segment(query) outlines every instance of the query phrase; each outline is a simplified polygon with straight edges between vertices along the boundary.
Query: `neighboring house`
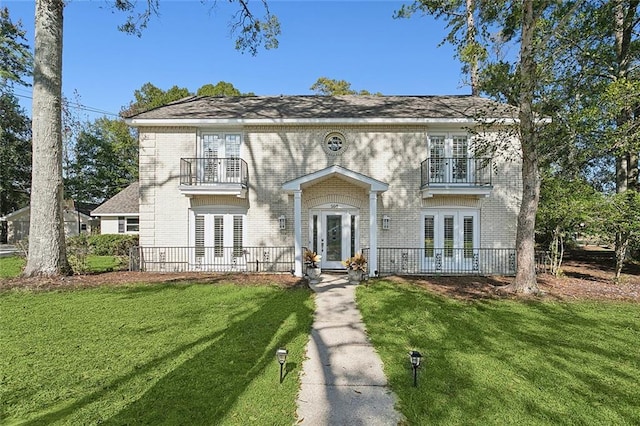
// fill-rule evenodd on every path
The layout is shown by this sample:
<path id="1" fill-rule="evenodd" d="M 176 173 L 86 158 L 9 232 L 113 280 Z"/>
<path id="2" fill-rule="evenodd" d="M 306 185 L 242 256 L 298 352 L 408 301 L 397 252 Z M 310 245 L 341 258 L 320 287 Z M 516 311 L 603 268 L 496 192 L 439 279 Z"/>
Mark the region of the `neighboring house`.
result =
<path id="1" fill-rule="evenodd" d="M 138 234 L 139 230 L 139 182 L 134 182 L 98 207 L 91 211 L 91 216 L 100 218 L 100 234 Z"/>
<path id="2" fill-rule="evenodd" d="M 91 233 L 94 223 L 91 217 L 86 214 L 79 211 L 74 207 L 74 203 L 70 200 L 65 200 L 63 208 L 63 212 L 65 235 L 70 236 L 78 235 L 80 233 Z M 4 216 L 0 220 L 7 222 L 7 242 L 10 244 L 23 240 L 29 236 L 30 222 L 30 205 Z"/>
<path id="3" fill-rule="evenodd" d="M 481 155 L 477 152 L 475 130 L 517 152 L 519 142 L 501 128 L 516 121 L 512 108 L 475 96 L 279 96 L 275 97 L 192 97 L 127 118 L 128 124 L 139 129 L 140 191 L 140 262 L 145 270 L 290 270 L 300 277 L 304 272 L 303 249 L 319 252 L 323 269 L 343 269 L 341 261 L 360 251 L 367 257 L 370 275 L 396 273 L 431 274 L 512 274 L 515 270 L 515 247 L 516 225 L 522 187 L 519 158 L 500 154 Z M 478 122 L 495 123 L 491 131 L 477 126 Z"/>

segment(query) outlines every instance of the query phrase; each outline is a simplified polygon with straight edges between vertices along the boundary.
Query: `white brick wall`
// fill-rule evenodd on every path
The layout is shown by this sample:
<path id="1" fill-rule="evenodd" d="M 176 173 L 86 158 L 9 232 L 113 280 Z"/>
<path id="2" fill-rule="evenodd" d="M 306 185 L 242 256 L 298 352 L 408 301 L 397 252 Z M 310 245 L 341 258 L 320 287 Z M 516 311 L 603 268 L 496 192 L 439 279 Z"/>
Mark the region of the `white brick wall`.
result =
<path id="1" fill-rule="evenodd" d="M 519 161 L 495 160 L 497 171 L 493 175 L 493 190 L 488 198 L 449 196 L 422 197 L 420 189 L 420 164 L 427 156 L 427 135 L 431 130 L 426 126 L 370 126 L 250 126 L 236 131 L 244 133 L 241 156 L 249 165 L 249 188 L 247 199 L 230 196 L 184 196 L 179 190 L 180 157 L 196 157 L 197 128 L 144 128 L 140 135 L 140 241 L 142 246 L 188 246 L 188 216 L 190 207 L 209 205 L 227 205 L 247 207 L 247 246 L 289 246 L 293 244 L 293 197 L 282 192 L 283 183 L 336 164 L 389 184 L 389 190 L 379 197 L 377 225 L 379 247 L 419 247 L 421 243 L 420 227 L 421 213 L 425 208 L 463 206 L 477 208 L 480 212 L 482 247 L 514 247 L 517 212 L 521 190 Z M 369 191 L 337 177 L 303 188 L 303 246 L 308 242 L 308 209 L 324 204 L 341 203 L 359 207 L 361 220 L 360 241 L 365 248 L 369 238 L 368 223 Z M 323 149 L 324 137 L 329 131 L 342 131 L 349 145 L 342 155 L 332 156 Z M 391 216 L 391 231 L 381 231 L 381 219 L 383 215 Z M 286 230 L 279 230 L 278 219 L 283 214 L 287 220 Z M 464 132 L 463 128 L 445 128 L 437 132 Z"/>

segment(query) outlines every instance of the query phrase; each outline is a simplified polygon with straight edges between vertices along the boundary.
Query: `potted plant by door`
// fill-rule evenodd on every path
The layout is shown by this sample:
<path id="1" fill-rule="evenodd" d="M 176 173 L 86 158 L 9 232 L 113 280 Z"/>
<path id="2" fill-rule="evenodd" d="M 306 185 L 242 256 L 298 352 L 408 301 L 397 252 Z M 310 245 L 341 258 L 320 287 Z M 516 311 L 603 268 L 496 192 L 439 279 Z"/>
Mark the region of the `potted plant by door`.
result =
<path id="1" fill-rule="evenodd" d="M 353 256 L 341 262 L 347 269 L 348 276 L 349 282 L 354 283 L 359 283 L 363 279 L 366 272 L 367 261 L 365 257 L 360 253 L 358 253 Z"/>
<path id="2" fill-rule="evenodd" d="M 321 273 L 321 269 L 318 263 L 321 259 L 321 256 L 315 252 L 309 250 L 305 250 L 304 255 L 304 261 L 307 266 L 306 272 L 308 277 L 310 281 L 314 282 L 318 281 Z"/>

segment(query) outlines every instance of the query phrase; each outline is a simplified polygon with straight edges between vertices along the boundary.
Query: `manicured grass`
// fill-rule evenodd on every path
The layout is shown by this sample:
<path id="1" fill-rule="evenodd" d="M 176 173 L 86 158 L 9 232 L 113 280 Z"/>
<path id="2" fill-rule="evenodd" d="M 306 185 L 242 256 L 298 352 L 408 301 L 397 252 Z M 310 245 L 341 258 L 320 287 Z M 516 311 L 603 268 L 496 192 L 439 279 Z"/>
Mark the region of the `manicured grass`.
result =
<path id="1" fill-rule="evenodd" d="M 121 257 L 115 256 L 103 256 L 89 255 L 86 260 L 88 272 L 91 273 L 98 273 L 119 270 L 127 269 L 128 265 L 124 264 Z M 7 278 L 14 278 L 20 275 L 25 265 L 25 259 L 18 256 L 12 256 L 0 258 L 0 279 Z"/>
<path id="2" fill-rule="evenodd" d="M 640 424 L 640 351 L 640 305 L 631 303 L 584 302 L 558 302 L 494 300 L 463 302 L 442 297 L 412 285 L 391 283 L 382 280 L 357 288 L 357 300 L 372 342 L 382 357 L 391 386 L 399 398 L 399 407 L 411 425 L 458 424 L 528 424 Z M 414 387 L 408 351 L 417 349 L 425 357 L 418 373 L 418 388 Z"/>
<path id="3" fill-rule="evenodd" d="M 0 279 L 13 278 L 19 276 L 23 269 L 25 264 L 24 258 L 17 256 L 9 256 L 7 257 L 0 257 Z"/>
<path id="4" fill-rule="evenodd" d="M 284 289 L 273 286 L 249 286 L 189 284 L 151 285 L 140 284 L 120 287 L 48 292 L 7 291 L 0 294 L 0 424 L 201 424 L 244 425 L 251 424 L 292 425 L 295 420 L 295 404 L 304 349 L 312 321 L 313 304 L 312 293 L 307 289 Z M 274 353 L 281 345 L 289 350 L 284 381 L 279 384 L 279 367 Z"/>

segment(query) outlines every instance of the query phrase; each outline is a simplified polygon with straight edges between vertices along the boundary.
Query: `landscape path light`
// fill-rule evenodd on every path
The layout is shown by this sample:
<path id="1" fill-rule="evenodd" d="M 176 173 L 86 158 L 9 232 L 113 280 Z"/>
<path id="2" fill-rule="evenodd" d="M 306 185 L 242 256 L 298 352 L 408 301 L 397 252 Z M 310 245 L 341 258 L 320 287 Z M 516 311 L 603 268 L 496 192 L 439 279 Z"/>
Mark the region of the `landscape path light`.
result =
<path id="1" fill-rule="evenodd" d="M 409 354 L 413 370 L 414 387 L 417 387 L 417 370 L 421 362 L 422 355 L 417 351 L 413 350 L 414 351 L 409 352 Z"/>
<path id="2" fill-rule="evenodd" d="M 280 383 L 282 383 L 283 379 L 283 367 L 286 361 L 287 356 L 288 354 L 288 350 L 283 348 L 281 348 L 276 351 L 276 356 L 278 361 L 280 365 Z"/>

